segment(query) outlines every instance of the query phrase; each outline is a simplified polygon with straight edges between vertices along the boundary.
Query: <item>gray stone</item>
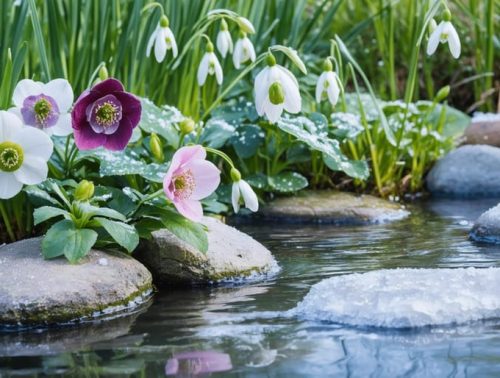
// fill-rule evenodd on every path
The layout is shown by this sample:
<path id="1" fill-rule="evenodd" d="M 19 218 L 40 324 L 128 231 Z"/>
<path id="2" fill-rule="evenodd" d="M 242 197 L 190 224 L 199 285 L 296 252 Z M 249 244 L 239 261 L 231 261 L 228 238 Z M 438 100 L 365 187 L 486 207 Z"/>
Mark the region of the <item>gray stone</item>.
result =
<path id="1" fill-rule="evenodd" d="M 489 145 L 493 146 L 500 147 L 500 120 L 481 120 L 479 121 L 473 121 L 469 127 L 465 130 L 464 137 L 464 144 L 474 145 L 475 144 L 480 144 Z"/>
<path id="2" fill-rule="evenodd" d="M 250 278 L 273 272 L 277 269 L 277 264 L 269 250 L 248 235 L 226 225 L 215 218 L 206 217 L 201 221 L 207 228 L 208 241 L 209 245 L 208 251 L 204 253 L 180 239 L 166 229 L 153 232 L 152 239 L 141 244 L 135 256 L 147 266 L 153 274 L 155 285 L 204 284 L 242 278 Z"/>
<path id="3" fill-rule="evenodd" d="M 500 203 L 494 207 L 490 209 L 485 212 L 478 218 L 474 224 L 472 229 L 469 235 L 472 240 L 483 242 L 494 243 L 500 243 Z"/>
<path id="4" fill-rule="evenodd" d="M 427 188 L 433 194 L 452 197 L 471 198 L 500 196 L 500 148 L 484 145 L 466 145 L 456 149 L 438 161 L 427 176 Z"/>
<path id="5" fill-rule="evenodd" d="M 40 246 L 41 238 L 32 238 L 0 247 L 0 325 L 42 325 L 71 322 L 84 318 L 91 318 L 121 310 L 125 307 L 132 307 L 143 301 L 152 290 L 152 277 L 145 267 L 133 258 L 122 253 L 106 253 L 94 250 L 78 264 L 71 265 L 63 258 L 44 260 L 41 254 Z"/>
<path id="6" fill-rule="evenodd" d="M 275 200 L 262 209 L 260 215 L 268 219 L 295 223 L 310 222 L 340 224 L 360 224 L 383 223 L 402 219 L 408 216 L 410 213 L 399 204 L 369 195 L 357 195 L 352 193 L 329 191 L 302 191 L 295 196 L 289 197 L 282 197 Z"/>

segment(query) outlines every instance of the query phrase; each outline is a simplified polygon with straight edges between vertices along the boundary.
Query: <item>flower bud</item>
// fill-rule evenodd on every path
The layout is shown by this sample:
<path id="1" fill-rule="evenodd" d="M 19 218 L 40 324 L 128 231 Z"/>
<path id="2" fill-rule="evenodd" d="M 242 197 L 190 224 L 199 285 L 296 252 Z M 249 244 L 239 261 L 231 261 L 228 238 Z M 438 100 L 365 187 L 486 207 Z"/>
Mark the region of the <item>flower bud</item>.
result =
<path id="1" fill-rule="evenodd" d="M 221 30 L 226 31 L 228 30 L 228 26 L 227 22 L 223 19 L 221 21 L 220 28 Z"/>
<path id="2" fill-rule="evenodd" d="M 209 41 L 207 44 L 206 48 L 206 52 L 209 52 L 210 53 L 214 51 L 214 44 L 213 46 L 212 42 Z"/>
<path id="3" fill-rule="evenodd" d="M 446 86 L 441 88 L 436 95 L 434 99 L 435 102 L 437 103 L 442 101 L 446 99 L 448 96 L 450 92 L 450 86 L 448 85 Z"/>
<path id="4" fill-rule="evenodd" d="M 180 130 L 183 134 L 187 134 L 191 133 L 194 129 L 195 127 L 195 123 L 193 119 L 189 118 L 185 118 L 184 120 L 180 122 L 179 126 Z"/>
<path id="5" fill-rule="evenodd" d="M 333 66 L 331 61 L 328 58 L 324 60 L 323 67 L 323 71 L 330 72 L 328 71 L 333 71 Z"/>
<path id="6" fill-rule="evenodd" d="M 107 69 L 105 65 L 102 65 L 100 69 L 99 68 L 99 73 L 98 75 L 100 80 L 103 81 L 109 78 L 109 74 Z"/>
<path id="7" fill-rule="evenodd" d="M 269 88 L 269 98 L 271 103 L 275 105 L 279 105 L 283 103 L 285 97 L 284 92 L 282 86 L 279 82 L 274 82 Z"/>
<path id="8" fill-rule="evenodd" d="M 269 52 L 266 58 L 266 62 L 268 66 L 272 66 L 276 65 L 276 60 L 273 54 Z"/>
<path id="9" fill-rule="evenodd" d="M 77 186 L 74 192 L 74 196 L 75 200 L 80 201 L 87 201 L 93 196 L 94 192 L 94 184 L 91 182 L 86 180 L 82 180 Z"/>
<path id="10" fill-rule="evenodd" d="M 253 25 L 247 18 L 241 17 L 237 17 L 237 19 L 236 20 L 240 28 L 240 29 L 249 34 L 254 34 L 255 32 L 254 26 Z"/>
<path id="11" fill-rule="evenodd" d="M 239 171 L 236 168 L 232 167 L 230 172 L 231 178 L 233 182 L 237 182 L 241 180 L 241 175 Z"/>
<path id="12" fill-rule="evenodd" d="M 150 137 L 150 141 L 149 143 L 150 149 L 153 155 L 156 160 L 162 162 L 164 161 L 163 144 L 161 140 L 156 133 L 152 133 Z"/>
<path id="13" fill-rule="evenodd" d="M 449 9 L 447 7 L 444 11 L 442 16 L 444 21 L 449 21 L 447 22 L 451 21 L 451 13 Z"/>
<path id="14" fill-rule="evenodd" d="M 169 20 L 167 16 L 163 15 L 162 16 L 160 20 L 160 26 L 163 28 L 169 27 Z"/>

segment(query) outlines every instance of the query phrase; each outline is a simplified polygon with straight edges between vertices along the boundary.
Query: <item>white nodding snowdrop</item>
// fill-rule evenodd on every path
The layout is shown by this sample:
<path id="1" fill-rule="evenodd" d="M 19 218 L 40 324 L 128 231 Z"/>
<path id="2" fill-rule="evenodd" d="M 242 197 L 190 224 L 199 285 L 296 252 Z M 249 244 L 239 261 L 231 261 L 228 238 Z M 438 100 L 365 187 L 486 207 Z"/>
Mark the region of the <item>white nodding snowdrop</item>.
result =
<path id="1" fill-rule="evenodd" d="M 460 39 L 457 32 L 455 28 L 451 22 L 451 14 L 449 10 L 445 10 L 442 21 L 436 26 L 432 22 L 434 20 L 431 20 L 431 32 L 428 42 L 427 47 L 427 54 L 430 55 L 434 54 L 438 47 L 439 43 L 448 43 L 449 50 L 454 58 L 457 59 L 460 57 L 461 51 L 461 44 Z"/>
<path id="2" fill-rule="evenodd" d="M 326 97 L 333 107 L 336 105 L 338 101 L 341 88 L 339 79 L 337 75 L 333 70 L 332 64 L 330 60 L 326 59 L 323 66 L 323 73 L 319 77 L 317 82 L 315 96 L 318 103 L 322 102 L 322 99 Z"/>
<path id="3" fill-rule="evenodd" d="M 240 209 L 240 199 L 243 198 L 244 206 L 253 212 L 258 212 L 259 204 L 257 196 L 249 184 L 245 180 L 241 179 L 241 173 L 235 168 L 231 168 L 231 177 L 233 181 L 232 188 L 232 203 L 234 212 L 238 213 Z"/>
<path id="4" fill-rule="evenodd" d="M 63 79 L 55 79 L 47 83 L 37 82 L 30 79 L 22 79 L 16 86 L 13 93 L 13 101 L 14 107 L 10 108 L 9 111 L 16 114 L 23 122 L 26 125 L 40 129 L 49 135 L 64 136 L 70 135 L 73 130 L 71 124 L 71 116 L 70 112 L 74 98 L 74 94 L 71 86 L 67 80 Z"/>
<path id="5" fill-rule="evenodd" d="M 178 49 L 175 38 L 173 33 L 169 27 L 169 21 L 167 17 L 163 15 L 160 20 L 159 24 L 152 34 L 148 42 L 146 53 L 146 55 L 148 58 L 154 45 L 154 55 L 158 63 L 162 63 L 166 56 L 168 50 L 172 50 L 173 58 L 176 58 L 178 54 Z"/>
<path id="6" fill-rule="evenodd" d="M 265 115 L 271 123 L 276 123 L 280 118 L 283 110 L 293 114 L 301 112 L 301 100 L 299 88 L 297 80 L 289 70 L 277 64 L 273 55 L 270 52 L 267 58 L 267 66 L 255 77 L 254 92 L 256 109 L 259 116 Z"/>
<path id="7" fill-rule="evenodd" d="M 217 36 L 216 43 L 217 48 L 223 58 L 225 58 L 228 53 L 233 53 L 233 44 L 232 40 L 231 35 L 228 30 L 228 26 L 226 21 L 222 18 L 220 29 Z"/>
<path id="8" fill-rule="evenodd" d="M 219 62 L 217 57 L 214 52 L 214 47 L 212 43 L 208 42 L 205 53 L 202 58 L 198 68 L 197 75 L 197 79 L 199 86 L 203 86 L 205 83 L 208 75 L 215 75 L 217 83 L 221 86 L 223 79 L 223 73 L 222 68 Z"/>
<path id="9" fill-rule="evenodd" d="M 0 111 L 0 199 L 8 199 L 13 197 L 21 191 L 24 184 L 29 185 L 39 184 L 46 179 L 48 171 L 47 162 L 51 155 L 53 150 L 53 144 L 49 136 L 41 130 L 30 127 L 24 126 L 22 121 L 16 114 L 6 111 Z"/>
<path id="10" fill-rule="evenodd" d="M 256 55 L 254 47 L 250 40 L 247 36 L 245 32 L 241 31 L 238 39 L 235 44 L 233 56 L 233 62 L 236 69 L 240 69 L 241 65 L 249 60 L 253 62 L 256 60 Z"/>

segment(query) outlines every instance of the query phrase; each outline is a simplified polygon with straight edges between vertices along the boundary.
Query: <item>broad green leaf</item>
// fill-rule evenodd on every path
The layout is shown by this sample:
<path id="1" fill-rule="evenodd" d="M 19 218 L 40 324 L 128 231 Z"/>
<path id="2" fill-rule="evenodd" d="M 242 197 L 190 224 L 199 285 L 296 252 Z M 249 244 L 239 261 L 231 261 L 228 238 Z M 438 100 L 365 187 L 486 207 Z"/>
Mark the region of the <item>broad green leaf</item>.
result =
<path id="1" fill-rule="evenodd" d="M 235 132 L 235 127 L 231 125 L 223 119 L 219 118 L 211 118 L 204 126 L 201 135 L 200 139 L 200 143 L 209 147 L 215 148 L 219 148 L 223 147 L 227 140 L 233 136 Z"/>
<path id="2" fill-rule="evenodd" d="M 96 216 L 105 217 L 122 221 L 125 221 L 126 219 L 124 215 L 117 211 L 109 208 L 101 207 L 94 206 L 88 203 L 81 203 L 79 205 L 83 212 L 88 213 L 91 217 Z"/>
<path id="3" fill-rule="evenodd" d="M 429 117 L 429 121 L 434 124 L 437 124 L 443 105 L 446 109 L 446 112 L 444 128 L 442 133 L 445 138 L 450 137 L 455 138 L 461 136 L 465 130 L 471 123 L 471 118 L 467 115 L 459 110 L 449 106 L 441 104 L 437 104 L 434 110 Z M 418 101 L 416 104 L 419 108 L 423 106 L 430 106 L 431 102 L 427 101 Z"/>
<path id="4" fill-rule="evenodd" d="M 52 204 L 50 205 L 61 206 L 61 203 L 54 198 L 46 191 L 35 185 L 26 186 L 23 190 L 27 193 L 29 199 L 33 204 L 35 206 L 42 206 Z"/>
<path id="5" fill-rule="evenodd" d="M 257 152 L 258 148 L 262 145 L 265 139 L 265 135 L 263 131 L 259 126 L 253 125 L 243 125 L 237 129 L 236 133 L 231 137 L 230 142 L 233 147 L 240 158 L 245 159 L 254 156 Z"/>
<path id="6" fill-rule="evenodd" d="M 348 139 L 352 140 L 356 138 L 359 134 L 363 132 L 364 128 L 362 124 L 359 116 L 355 114 L 338 112 L 331 114 L 331 119 L 333 127 L 332 134 L 341 139 Z"/>
<path id="7" fill-rule="evenodd" d="M 308 186 L 308 182 L 306 178 L 300 174 L 296 172 L 282 172 L 276 176 L 270 177 L 268 179 L 270 187 L 276 191 L 285 193 L 290 192 L 295 192 L 305 188 Z"/>
<path id="8" fill-rule="evenodd" d="M 174 124 L 181 122 L 185 118 L 179 110 L 173 107 L 165 105 L 161 107 L 157 106 L 151 101 L 142 97 L 141 101 L 142 107 L 142 113 L 141 120 L 139 124 L 139 127 L 146 132 L 151 133 L 155 133 L 162 136 L 167 142 L 170 145 L 177 148 L 179 144 L 179 133 L 175 127 Z"/>
<path id="9" fill-rule="evenodd" d="M 256 122 L 259 118 L 255 108 L 254 103 L 245 99 L 241 99 L 240 101 L 234 102 L 230 102 L 224 105 L 217 107 L 212 113 L 212 117 L 223 119 L 230 124 L 234 126 L 240 126 L 241 123 L 250 122 Z"/>
<path id="10" fill-rule="evenodd" d="M 336 171 L 344 171 L 348 175 L 354 178 L 365 179 L 369 176 L 369 169 L 367 163 L 364 161 L 349 160 L 348 162 L 339 162 L 333 159 L 329 156 L 323 153 L 323 161 L 331 170 Z"/>
<path id="11" fill-rule="evenodd" d="M 37 225 L 44 222 L 49 219 L 60 216 L 64 216 L 67 220 L 70 217 L 70 213 L 67 211 L 59 208 L 48 206 L 44 206 L 35 209 L 33 214 L 34 220 L 34 224 Z"/>
<path id="12" fill-rule="evenodd" d="M 268 185 L 268 178 L 265 174 L 259 173 L 257 173 L 244 178 L 253 188 L 260 189 L 265 189 Z"/>
<path id="13" fill-rule="evenodd" d="M 113 221 L 105 218 L 97 217 L 93 219 L 98 222 L 109 234 L 115 241 L 118 244 L 124 248 L 130 253 L 134 251 L 137 246 L 139 242 L 139 236 L 137 230 L 131 225 L 121 222 Z"/>
<path id="14" fill-rule="evenodd" d="M 168 215 L 162 216 L 162 221 L 165 227 L 175 235 L 197 249 L 201 252 L 206 253 L 208 250 L 208 238 L 203 225 L 198 223 L 195 223 L 172 211 L 168 211 Z"/>
<path id="15" fill-rule="evenodd" d="M 53 225 L 47 232 L 42 242 L 42 251 L 44 258 L 49 259 L 63 255 L 72 263 L 75 263 L 88 254 L 97 239 L 97 232 L 89 229 L 77 229 L 71 220 L 62 220 Z"/>

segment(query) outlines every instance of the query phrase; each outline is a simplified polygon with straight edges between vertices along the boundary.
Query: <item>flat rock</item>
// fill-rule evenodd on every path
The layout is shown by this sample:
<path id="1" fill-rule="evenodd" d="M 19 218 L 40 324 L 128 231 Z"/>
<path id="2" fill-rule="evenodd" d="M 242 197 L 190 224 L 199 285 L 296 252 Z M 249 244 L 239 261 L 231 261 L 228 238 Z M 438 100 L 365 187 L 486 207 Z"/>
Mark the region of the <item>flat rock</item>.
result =
<path id="1" fill-rule="evenodd" d="M 153 232 L 151 240 L 142 243 L 134 256 L 144 263 L 153 274 L 155 284 L 161 285 L 205 284 L 244 278 L 252 278 L 277 271 L 277 263 L 269 250 L 248 235 L 229 226 L 214 218 L 206 217 L 201 221 L 207 228 L 208 241 L 209 245 L 208 251 L 204 253 L 180 239 L 169 231 L 165 229 Z"/>
<path id="2" fill-rule="evenodd" d="M 475 222 L 469 234 L 471 239 L 476 241 L 494 243 L 500 243 L 500 203 L 494 207 L 488 210 L 481 215 Z"/>
<path id="3" fill-rule="evenodd" d="M 427 188 L 431 193 L 443 196 L 467 198 L 494 197 L 500 196 L 500 148 L 486 145 L 466 145 L 458 148 L 439 160 L 431 170 L 427 177 Z"/>
<path id="4" fill-rule="evenodd" d="M 464 144 L 474 145 L 477 144 L 491 145 L 492 146 L 500 147 L 500 119 L 496 120 L 481 120 L 473 121 L 469 127 L 465 130 L 464 137 Z"/>
<path id="5" fill-rule="evenodd" d="M 400 205 L 386 200 L 369 195 L 357 195 L 352 193 L 328 191 L 302 191 L 298 195 L 291 197 L 282 197 L 276 199 L 263 208 L 260 214 L 265 218 L 273 220 L 284 221 L 294 223 L 309 222 L 343 224 L 360 224 L 383 223 L 402 219 L 411 214 Z"/>
<path id="6" fill-rule="evenodd" d="M 133 258 L 122 253 L 109 253 L 93 250 L 78 264 L 71 265 L 63 258 L 44 260 L 40 249 L 41 238 L 32 238 L 0 247 L 0 326 L 12 325 L 21 326 L 47 325 L 57 323 L 65 323 L 112 313 L 138 304 L 148 295 L 152 288 L 152 277 L 146 268 Z"/>

